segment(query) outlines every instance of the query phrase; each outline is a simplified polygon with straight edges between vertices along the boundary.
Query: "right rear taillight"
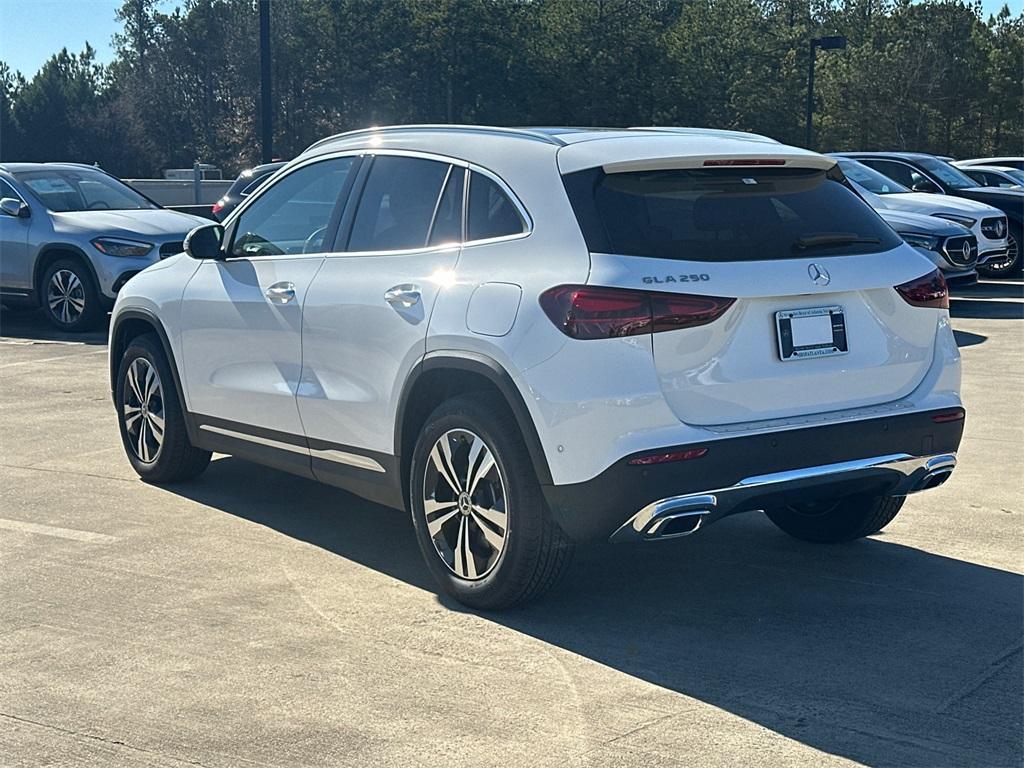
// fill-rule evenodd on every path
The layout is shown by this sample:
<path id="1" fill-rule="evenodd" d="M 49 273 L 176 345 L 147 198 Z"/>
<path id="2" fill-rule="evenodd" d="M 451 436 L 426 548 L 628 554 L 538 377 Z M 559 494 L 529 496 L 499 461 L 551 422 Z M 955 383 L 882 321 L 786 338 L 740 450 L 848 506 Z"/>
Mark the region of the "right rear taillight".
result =
<path id="1" fill-rule="evenodd" d="M 541 307 L 554 324 L 566 335 L 576 339 L 601 339 L 636 335 L 699 326 L 715 321 L 732 305 L 735 299 L 707 296 L 650 292 L 627 289 L 572 285 L 562 285 L 546 290 L 540 297 Z"/>
<path id="2" fill-rule="evenodd" d="M 900 285 L 895 286 L 895 290 L 901 295 L 906 302 L 914 306 L 949 309 L 949 295 L 946 282 L 940 271 L 936 268 L 933 272 Z"/>

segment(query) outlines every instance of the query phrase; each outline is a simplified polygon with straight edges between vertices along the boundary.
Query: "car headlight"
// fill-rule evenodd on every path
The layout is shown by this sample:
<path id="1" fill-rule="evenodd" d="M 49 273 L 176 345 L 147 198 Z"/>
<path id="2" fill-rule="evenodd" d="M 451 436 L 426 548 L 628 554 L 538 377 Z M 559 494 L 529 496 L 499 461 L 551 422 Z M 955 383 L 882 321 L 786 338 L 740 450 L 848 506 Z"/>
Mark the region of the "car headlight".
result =
<path id="1" fill-rule="evenodd" d="M 96 238 L 91 241 L 94 246 L 101 252 L 107 255 L 119 257 L 141 257 L 146 255 L 154 248 L 153 244 L 144 242 L 114 238 Z"/>
<path id="2" fill-rule="evenodd" d="M 932 214 L 936 217 L 955 222 L 969 229 L 973 227 L 976 223 L 976 220 L 966 216 L 944 213 Z"/>
<path id="3" fill-rule="evenodd" d="M 932 236 L 919 233 L 907 232 L 897 232 L 909 245 L 931 251 L 938 251 L 939 248 L 940 238 L 936 236 Z"/>

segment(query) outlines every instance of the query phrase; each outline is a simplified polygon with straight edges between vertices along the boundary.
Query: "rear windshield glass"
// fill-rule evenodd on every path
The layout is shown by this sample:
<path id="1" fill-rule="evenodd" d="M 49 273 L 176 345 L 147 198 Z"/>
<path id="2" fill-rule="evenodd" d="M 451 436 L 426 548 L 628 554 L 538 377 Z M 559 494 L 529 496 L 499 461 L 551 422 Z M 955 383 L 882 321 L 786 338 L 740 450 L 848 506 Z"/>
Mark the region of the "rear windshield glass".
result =
<path id="1" fill-rule="evenodd" d="M 879 252 L 897 247 L 901 240 L 843 181 L 840 172 L 809 169 L 718 168 L 710 169 L 679 169 L 607 174 L 597 168 L 563 176 L 571 202 L 591 251 L 671 259 L 715 262 L 781 259 Z"/>

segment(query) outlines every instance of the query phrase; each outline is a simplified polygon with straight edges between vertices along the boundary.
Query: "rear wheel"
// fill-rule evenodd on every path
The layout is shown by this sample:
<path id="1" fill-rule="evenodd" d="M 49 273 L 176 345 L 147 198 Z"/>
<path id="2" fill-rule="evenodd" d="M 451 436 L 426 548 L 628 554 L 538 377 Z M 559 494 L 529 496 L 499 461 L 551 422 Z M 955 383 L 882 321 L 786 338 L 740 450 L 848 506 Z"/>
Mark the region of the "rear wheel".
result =
<path id="1" fill-rule="evenodd" d="M 173 377 L 159 340 L 150 333 L 133 339 L 121 359 L 115 394 L 123 446 L 130 462 L 139 476 L 147 482 L 164 483 L 189 479 L 201 473 L 210 462 L 211 452 L 195 448 L 189 440 Z"/>
<path id="2" fill-rule="evenodd" d="M 835 543 L 855 540 L 878 532 L 892 521 L 901 509 L 905 497 L 883 496 L 854 496 L 827 501 L 792 505 L 764 510 L 772 522 L 789 535 L 802 540 L 819 543 Z"/>
<path id="3" fill-rule="evenodd" d="M 68 258 L 58 260 L 48 267 L 43 277 L 41 296 L 43 310 L 50 323 L 57 328 L 64 331 L 78 332 L 89 330 L 96 326 L 104 314 L 104 308 L 90 271 L 79 260 Z"/>
<path id="4" fill-rule="evenodd" d="M 1007 254 L 1003 259 L 978 266 L 977 271 L 982 275 L 999 278 L 1019 273 L 1021 269 L 1021 258 L 1022 234 L 1021 230 L 1011 225 L 1007 237 L 1008 243 Z"/>
<path id="5" fill-rule="evenodd" d="M 411 512 L 420 547 L 429 568 L 445 592 L 457 600 L 474 608 L 499 609 L 536 598 L 554 585 L 571 560 L 572 543 L 563 531 L 552 521 L 514 417 L 500 398 L 484 393 L 456 397 L 438 407 L 428 419 L 414 449 L 410 473 Z"/>

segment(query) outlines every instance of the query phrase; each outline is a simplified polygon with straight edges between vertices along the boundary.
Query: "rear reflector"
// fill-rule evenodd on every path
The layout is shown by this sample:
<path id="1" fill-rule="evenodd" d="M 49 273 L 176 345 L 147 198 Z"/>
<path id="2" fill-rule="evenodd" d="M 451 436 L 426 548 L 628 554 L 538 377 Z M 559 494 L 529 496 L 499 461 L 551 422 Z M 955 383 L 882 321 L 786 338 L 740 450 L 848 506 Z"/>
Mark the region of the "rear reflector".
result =
<path id="1" fill-rule="evenodd" d="M 540 297 L 541 307 L 552 322 L 566 335 L 576 339 L 604 339 L 688 328 L 707 324 L 719 318 L 734 302 L 734 298 L 650 292 L 627 289 L 572 285 L 562 285 L 546 290 Z"/>
<path id="2" fill-rule="evenodd" d="M 949 309 L 949 297 L 947 285 L 940 271 L 937 269 L 926 275 L 895 287 L 896 291 L 903 297 L 906 302 L 914 306 Z"/>
<path id="3" fill-rule="evenodd" d="M 703 166 L 708 167 L 756 166 L 784 166 L 786 162 L 784 159 L 772 159 L 764 158 L 760 159 L 738 158 L 731 158 L 729 159 L 711 159 L 703 161 Z"/>
<path id="4" fill-rule="evenodd" d="M 964 409 L 958 409 L 948 412 L 933 414 L 931 418 L 936 423 L 943 423 L 959 421 L 963 420 L 965 417 L 965 413 Z"/>
<path id="5" fill-rule="evenodd" d="M 628 461 L 629 465 L 652 465 L 700 458 L 708 453 L 708 447 L 699 447 L 678 451 L 656 454 L 652 454 L 635 458 Z"/>

